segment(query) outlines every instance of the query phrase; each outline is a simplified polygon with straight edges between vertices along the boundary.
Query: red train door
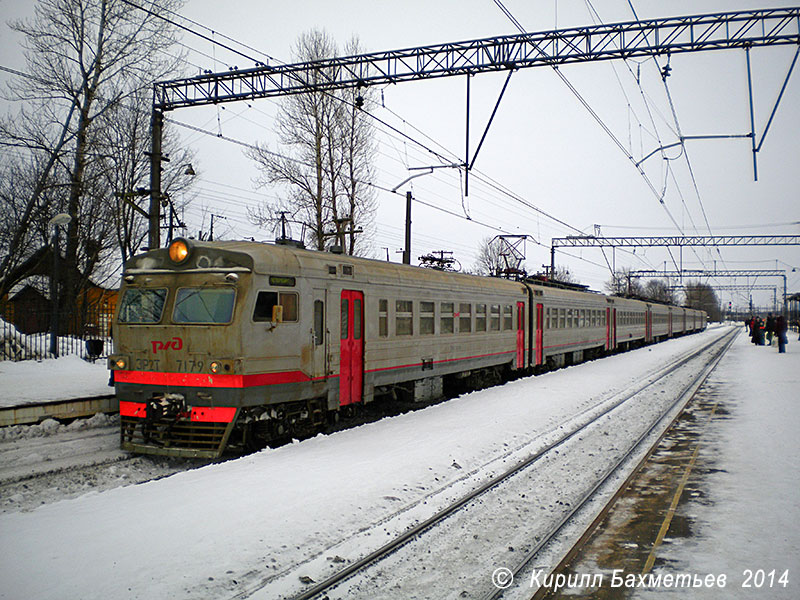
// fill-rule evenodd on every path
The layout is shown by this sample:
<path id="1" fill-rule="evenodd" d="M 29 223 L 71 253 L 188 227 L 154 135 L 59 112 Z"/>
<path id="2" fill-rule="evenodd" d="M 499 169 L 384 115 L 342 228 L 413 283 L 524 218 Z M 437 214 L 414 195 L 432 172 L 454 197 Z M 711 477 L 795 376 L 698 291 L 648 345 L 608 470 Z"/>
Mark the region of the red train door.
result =
<path id="1" fill-rule="evenodd" d="M 611 321 L 611 310 L 608 306 L 606 309 L 606 350 L 612 350 L 611 342 L 612 344 L 611 330 L 612 326 Z"/>
<path id="2" fill-rule="evenodd" d="M 673 334 L 673 314 L 671 308 L 668 313 L 668 337 L 672 338 Z"/>
<path id="3" fill-rule="evenodd" d="M 340 377 L 340 406 L 361 402 L 363 387 L 363 338 L 364 322 L 363 311 L 364 299 L 362 291 L 343 290 L 341 294 Z"/>
<path id="4" fill-rule="evenodd" d="M 645 314 L 645 342 L 652 342 L 652 313 L 648 307 Z"/>
<path id="5" fill-rule="evenodd" d="M 543 364 L 543 331 L 544 315 L 543 304 L 536 304 L 536 336 L 535 340 L 536 344 L 535 357 L 535 364 L 539 365 Z"/>
<path id="6" fill-rule="evenodd" d="M 524 354 L 524 345 L 525 333 L 524 320 L 525 304 L 522 302 L 517 302 L 517 327 L 516 350 L 516 368 L 521 369 L 525 367 Z"/>

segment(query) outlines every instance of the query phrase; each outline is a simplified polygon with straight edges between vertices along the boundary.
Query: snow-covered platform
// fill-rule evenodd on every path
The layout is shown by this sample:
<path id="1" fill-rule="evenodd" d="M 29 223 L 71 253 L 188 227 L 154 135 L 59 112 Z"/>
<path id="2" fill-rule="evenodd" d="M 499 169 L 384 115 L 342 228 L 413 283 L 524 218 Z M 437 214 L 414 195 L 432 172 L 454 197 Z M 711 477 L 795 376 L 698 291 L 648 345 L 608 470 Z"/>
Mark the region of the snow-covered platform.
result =
<path id="1" fill-rule="evenodd" d="M 108 386 L 109 373 L 104 360 L 100 359 L 94 363 L 88 362 L 75 355 L 69 355 L 54 359 L 14 361 L 0 361 L 0 408 L 18 407 L 38 403 L 76 399 L 113 394 L 113 388 Z"/>
<path id="2" fill-rule="evenodd" d="M 570 589 L 548 594 L 546 598 L 602 597 L 607 598 L 668 598 L 795 599 L 800 597 L 800 421 L 800 343 L 791 331 L 785 354 L 779 354 L 776 347 L 754 346 L 743 332 L 696 395 L 693 402 L 564 574 L 575 583 L 586 575 L 602 575 L 602 592 L 597 587 Z"/>

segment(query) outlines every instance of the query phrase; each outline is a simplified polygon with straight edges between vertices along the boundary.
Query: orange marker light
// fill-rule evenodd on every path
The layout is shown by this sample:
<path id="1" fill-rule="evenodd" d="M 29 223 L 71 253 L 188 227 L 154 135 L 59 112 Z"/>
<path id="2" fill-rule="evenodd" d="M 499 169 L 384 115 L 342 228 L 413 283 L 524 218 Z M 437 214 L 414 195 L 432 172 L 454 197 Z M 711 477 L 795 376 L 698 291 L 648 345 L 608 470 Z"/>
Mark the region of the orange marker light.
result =
<path id="1" fill-rule="evenodd" d="M 170 258 L 174 263 L 179 264 L 186 260 L 189 254 L 189 247 L 187 242 L 182 239 L 177 239 L 170 244 L 168 252 Z"/>

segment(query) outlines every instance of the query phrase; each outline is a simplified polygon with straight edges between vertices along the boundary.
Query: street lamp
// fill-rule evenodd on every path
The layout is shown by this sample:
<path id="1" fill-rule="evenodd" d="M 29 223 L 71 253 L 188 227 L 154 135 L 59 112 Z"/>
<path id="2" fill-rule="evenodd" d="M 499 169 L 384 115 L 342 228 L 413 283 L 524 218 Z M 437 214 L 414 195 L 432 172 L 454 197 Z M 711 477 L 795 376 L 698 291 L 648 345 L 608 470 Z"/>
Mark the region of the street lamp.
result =
<path id="1" fill-rule="evenodd" d="M 53 228 L 52 240 L 53 262 L 53 271 L 50 283 L 51 309 L 50 336 L 50 353 L 54 358 L 58 358 L 58 334 L 59 322 L 58 313 L 59 309 L 58 296 L 58 281 L 59 251 L 58 247 L 59 239 L 59 226 L 70 224 L 72 218 L 69 214 L 63 213 L 58 213 L 48 221 L 48 226 Z"/>

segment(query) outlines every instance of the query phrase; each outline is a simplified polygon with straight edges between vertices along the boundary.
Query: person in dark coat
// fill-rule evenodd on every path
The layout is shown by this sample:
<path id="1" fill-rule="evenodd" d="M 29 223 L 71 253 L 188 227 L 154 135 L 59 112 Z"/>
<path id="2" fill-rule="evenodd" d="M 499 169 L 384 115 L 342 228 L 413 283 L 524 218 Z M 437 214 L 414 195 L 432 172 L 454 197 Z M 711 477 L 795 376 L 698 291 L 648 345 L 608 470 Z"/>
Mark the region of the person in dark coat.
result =
<path id="1" fill-rule="evenodd" d="M 755 329 L 756 345 L 765 345 L 765 337 L 764 335 L 765 331 L 764 322 L 760 317 L 756 318 Z"/>
<path id="2" fill-rule="evenodd" d="M 775 320 L 775 334 L 778 339 L 778 343 L 779 353 L 785 353 L 785 346 L 787 342 L 787 330 L 788 332 L 787 322 L 784 316 L 781 313 Z"/>
<path id="3" fill-rule="evenodd" d="M 767 345 L 771 345 L 772 340 L 775 332 L 775 319 L 771 313 L 769 313 L 766 322 L 765 328 Z"/>

